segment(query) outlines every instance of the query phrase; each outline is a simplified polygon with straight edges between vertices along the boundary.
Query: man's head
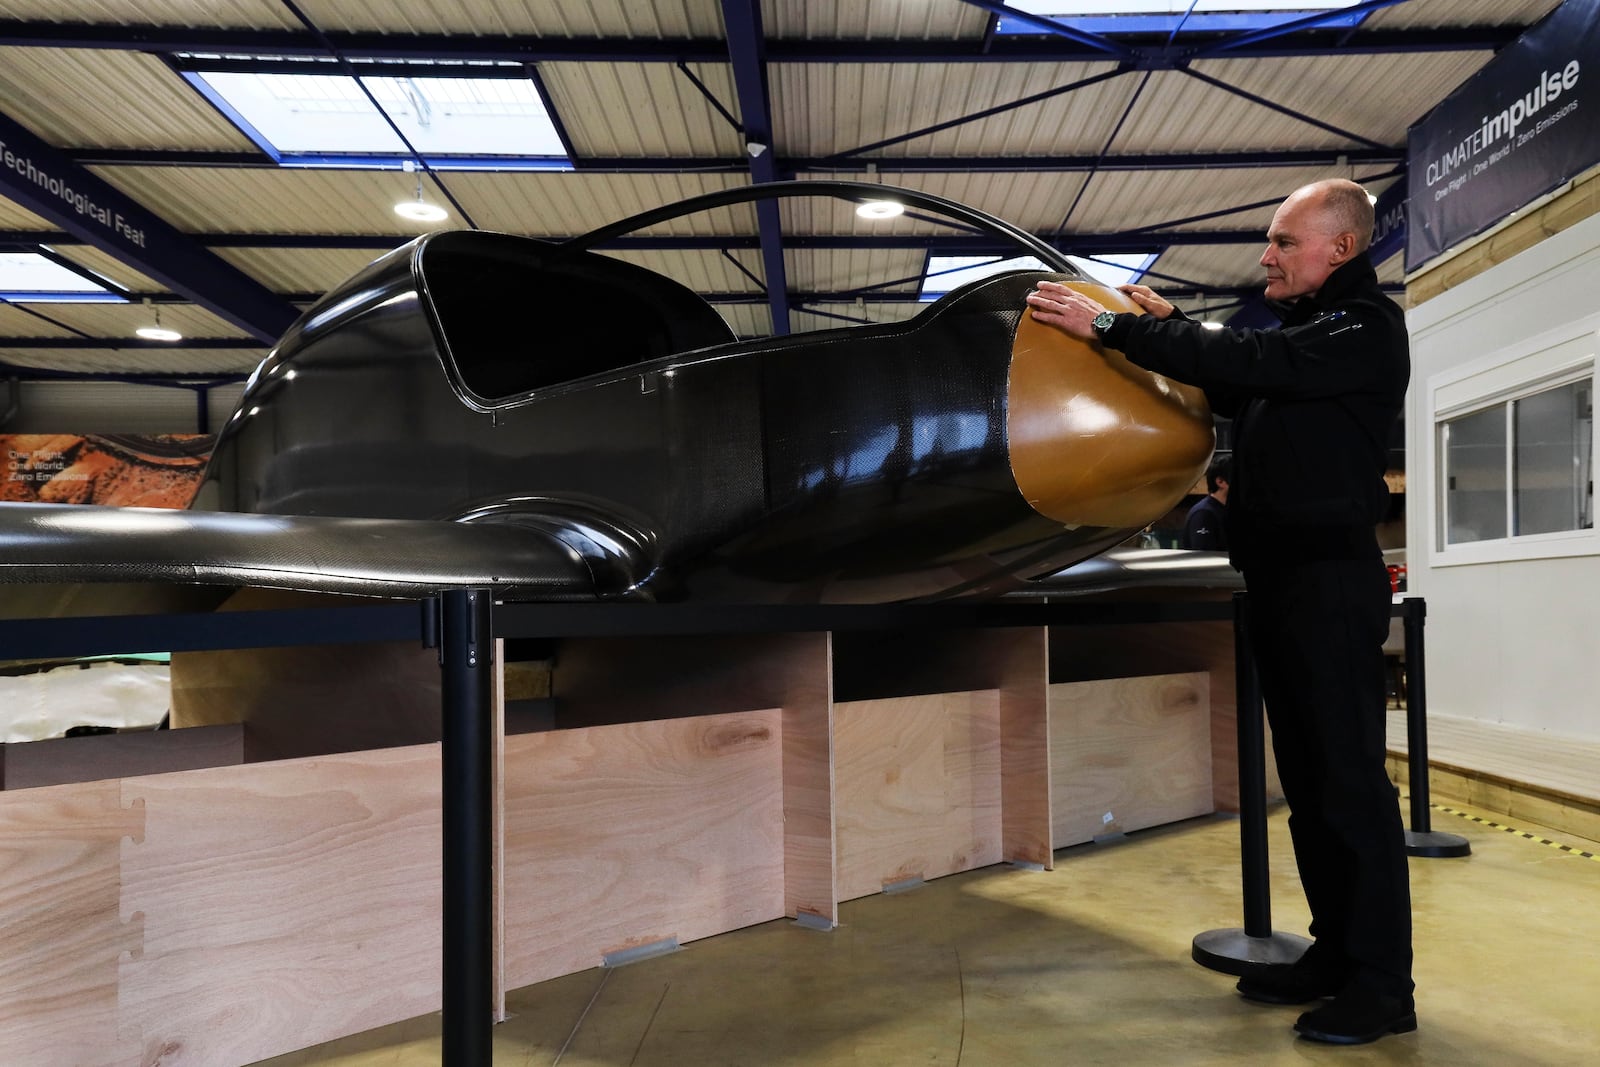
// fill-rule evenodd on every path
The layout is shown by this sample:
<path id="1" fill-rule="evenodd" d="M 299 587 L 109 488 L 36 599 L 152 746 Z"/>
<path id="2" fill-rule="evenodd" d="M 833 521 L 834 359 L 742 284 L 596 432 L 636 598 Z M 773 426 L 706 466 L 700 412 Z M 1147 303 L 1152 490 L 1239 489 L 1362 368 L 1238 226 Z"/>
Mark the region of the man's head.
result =
<path id="1" fill-rule="evenodd" d="M 1287 301 L 1316 293 L 1335 269 L 1364 251 L 1370 243 L 1374 222 L 1373 208 L 1365 190 L 1354 181 L 1331 179 L 1300 187 L 1277 209 L 1268 232 L 1268 245 L 1259 262 L 1268 274 L 1264 296 L 1272 300 Z"/>
<path id="2" fill-rule="evenodd" d="M 1208 465 L 1205 476 L 1209 494 L 1217 496 L 1221 502 L 1226 503 L 1232 468 L 1231 455 L 1215 454 Z"/>

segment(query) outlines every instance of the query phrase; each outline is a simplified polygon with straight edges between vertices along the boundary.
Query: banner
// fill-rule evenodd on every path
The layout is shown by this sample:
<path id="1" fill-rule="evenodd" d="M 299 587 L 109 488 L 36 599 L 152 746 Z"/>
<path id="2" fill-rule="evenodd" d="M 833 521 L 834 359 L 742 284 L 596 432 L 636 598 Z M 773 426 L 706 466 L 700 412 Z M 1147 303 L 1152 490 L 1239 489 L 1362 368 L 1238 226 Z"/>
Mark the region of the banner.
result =
<path id="1" fill-rule="evenodd" d="M 0 454 L 5 462 L 0 474 L 0 501 L 91 504 L 152 507 L 186 508 L 197 489 L 215 439 L 211 434 L 133 435 L 0 434 Z"/>
<path id="2" fill-rule="evenodd" d="M 1408 203 L 1406 269 L 1412 271 L 1600 162 L 1600 92 L 1593 87 L 1600 82 L 1600 0 L 1568 0 L 1500 53 L 1408 132 Z"/>

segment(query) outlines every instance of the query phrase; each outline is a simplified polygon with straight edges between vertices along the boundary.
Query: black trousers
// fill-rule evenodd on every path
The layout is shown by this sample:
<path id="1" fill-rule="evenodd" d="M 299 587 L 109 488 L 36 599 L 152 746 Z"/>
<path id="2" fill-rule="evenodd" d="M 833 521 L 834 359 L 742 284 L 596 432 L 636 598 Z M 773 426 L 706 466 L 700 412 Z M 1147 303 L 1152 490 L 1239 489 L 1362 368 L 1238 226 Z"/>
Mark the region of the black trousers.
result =
<path id="1" fill-rule="evenodd" d="M 1354 977 L 1386 995 L 1409 995 L 1413 987 L 1409 879 L 1400 809 L 1385 767 L 1385 680 L 1382 647 L 1388 633 L 1391 599 L 1388 575 L 1380 557 L 1363 560 L 1329 560 L 1251 567 L 1245 573 L 1249 599 L 1247 627 L 1254 649 L 1279 775 L 1290 810 L 1289 824 L 1301 880 L 1312 915 L 1311 931 L 1319 960 L 1350 969 Z"/>

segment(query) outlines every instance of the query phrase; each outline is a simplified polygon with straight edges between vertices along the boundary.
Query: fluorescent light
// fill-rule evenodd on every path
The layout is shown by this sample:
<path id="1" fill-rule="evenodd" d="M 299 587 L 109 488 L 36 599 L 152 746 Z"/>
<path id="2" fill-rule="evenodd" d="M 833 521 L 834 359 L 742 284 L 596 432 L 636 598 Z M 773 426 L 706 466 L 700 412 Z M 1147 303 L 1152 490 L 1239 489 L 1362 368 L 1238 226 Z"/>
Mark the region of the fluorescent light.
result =
<path id="1" fill-rule="evenodd" d="M 883 200 L 872 200 L 861 203 L 856 210 L 858 216 L 867 219 L 878 220 L 896 217 L 904 213 L 904 205 L 895 201 Z"/>
<path id="2" fill-rule="evenodd" d="M 448 217 L 447 211 L 443 208 L 420 199 L 397 202 L 394 206 L 394 213 L 408 220 L 422 222 L 433 222 L 440 221 Z"/>
<path id="3" fill-rule="evenodd" d="M 1224 324 L 1216 321 L 1204 321 L 1199 324 L 1205 329 L 1217 331 L 1224 329 Z"/>
<path id="4" fill-rule="evenodd" d="M 135 330 L 136 336 L 148 340 L 164 342 L 174 342 L 183 340 L 183 335 L 178 331 L 156 325 L 141 327 Z"/>

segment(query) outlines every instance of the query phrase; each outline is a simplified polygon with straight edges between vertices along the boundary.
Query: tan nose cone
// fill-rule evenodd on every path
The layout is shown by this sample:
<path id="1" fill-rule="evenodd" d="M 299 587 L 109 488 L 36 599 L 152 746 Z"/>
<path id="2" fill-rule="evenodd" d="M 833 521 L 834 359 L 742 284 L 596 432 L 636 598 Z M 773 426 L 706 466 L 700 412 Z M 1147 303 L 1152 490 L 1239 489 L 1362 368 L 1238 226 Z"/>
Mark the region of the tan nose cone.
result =
<path id="1" fill-rule="evenodd" d="M 1033 509 L 1068 526 L 1139 528 L 1166 513 L 1200 478 L 1215 446 L 1212 417 L 1202 391 L 1134 366 L 1121 353 L 1072 337 L 1057 328 L 1041 324 L 1024 312 L 1014 339 L 1008 386 L 1007 426 L 1009 458 L 1017 486 Z M 1067 283 L 1114 311 L 1140 311 L 1123 293 L 1091 283 Z"/>

